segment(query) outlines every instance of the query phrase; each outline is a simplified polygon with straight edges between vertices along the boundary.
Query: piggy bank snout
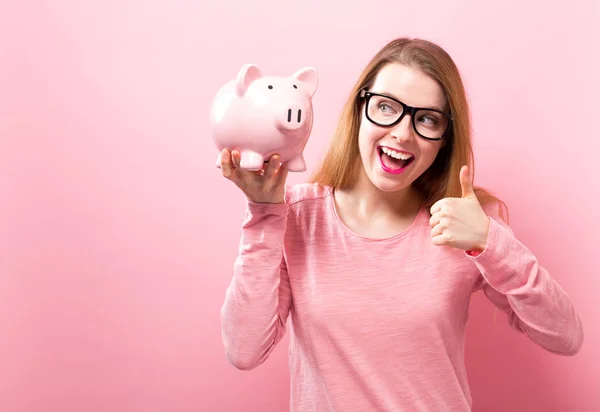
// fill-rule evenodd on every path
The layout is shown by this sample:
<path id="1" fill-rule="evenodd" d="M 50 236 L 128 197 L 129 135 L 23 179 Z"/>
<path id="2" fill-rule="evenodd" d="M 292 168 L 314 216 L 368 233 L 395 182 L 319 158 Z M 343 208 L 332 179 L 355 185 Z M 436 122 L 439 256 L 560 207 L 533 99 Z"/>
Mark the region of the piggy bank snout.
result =
<path id="1" fill-rule="evenodd" d="M 280 129 L 287 130 L 296 130 L 302 128 L 306 123 L 310 114 L 310 108 L 300 103 L 290 102 L 290 103 L 279 105 L 277 112 L 277 124 Z"/>

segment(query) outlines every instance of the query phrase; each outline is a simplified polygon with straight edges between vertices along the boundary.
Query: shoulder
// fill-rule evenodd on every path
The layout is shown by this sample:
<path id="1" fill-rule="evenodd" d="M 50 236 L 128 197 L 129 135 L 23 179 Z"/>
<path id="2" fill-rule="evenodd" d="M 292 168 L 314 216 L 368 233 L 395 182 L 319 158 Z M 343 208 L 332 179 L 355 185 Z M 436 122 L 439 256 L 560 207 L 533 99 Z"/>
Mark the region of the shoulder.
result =
<path id="1" fill-rule="evenodd" d="M 306 204 L 311 204 L 322 200 L 330 196 L 332 192 L 331 188 L 317 183 L 302 183 L 300 184 L 287 184 L 285 190 L 285 201 L 288 205 L 297 207 Z"/>
<path id="2" fill-rule="evenodd" d="M 509 220 L 508 208 L 505 202 L 500 199 L 492 194 L 488 191 L 482 188 L 476 188 L 476 194 L 478 199 L 484 211 L 488 216 L 504 226 L 508 226 Z"/>
<path id="3" fill-rule="evenodd" d="M 285 202 L 288 206 L 288 228 L 290 232 L 295 234 L 299 231 L 304 234 L 315 233 L 316 227 L 320 223 L 327 222 L 331 212 L 330 199 L 333 192 L 331 188 L 320 184 L 306 183 L 300 184 L 286 185 Z"/>

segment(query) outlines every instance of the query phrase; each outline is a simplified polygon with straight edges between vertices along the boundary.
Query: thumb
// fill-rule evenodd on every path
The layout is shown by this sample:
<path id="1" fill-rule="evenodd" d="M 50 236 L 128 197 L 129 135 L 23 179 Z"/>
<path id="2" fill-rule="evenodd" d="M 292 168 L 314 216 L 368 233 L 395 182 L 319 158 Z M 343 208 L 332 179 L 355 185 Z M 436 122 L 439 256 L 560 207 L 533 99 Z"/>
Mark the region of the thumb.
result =
<path id="1" fill-rule="evenodd" d="M 469 172 L 469 167 L 465 165 L 461 168 L 459 177 L 462 191 L 462 198 L 469 197 L 474 197 L 475 193 Z"/>

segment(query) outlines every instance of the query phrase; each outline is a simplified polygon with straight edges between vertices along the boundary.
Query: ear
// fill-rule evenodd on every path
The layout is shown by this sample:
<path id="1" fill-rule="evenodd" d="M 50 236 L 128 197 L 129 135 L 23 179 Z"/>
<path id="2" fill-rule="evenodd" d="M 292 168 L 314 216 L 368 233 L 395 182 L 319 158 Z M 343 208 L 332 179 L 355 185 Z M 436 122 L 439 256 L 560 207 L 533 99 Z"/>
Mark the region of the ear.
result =
<path id="1" fill-rule="evenodd" d="M 260 70 L 256 65 L 252 64 L 245 64 L 239 71 L 236 80 L 236 91 L 239 97 L 243 97 L 251 83 L 256 80 L 262 77 L 262 74 Z"/>
<path id="2" fill-rule="evenodd" d="M 291 77 L 296 79 L 302 82 L 307 90 L 308 90 L 311 96 L 313 96 L 316 90 L 318 83 L 318 78 L 316 69 L 312 67 L 306 67 L 301 69 L 300 69 L 294 73 Z"/>

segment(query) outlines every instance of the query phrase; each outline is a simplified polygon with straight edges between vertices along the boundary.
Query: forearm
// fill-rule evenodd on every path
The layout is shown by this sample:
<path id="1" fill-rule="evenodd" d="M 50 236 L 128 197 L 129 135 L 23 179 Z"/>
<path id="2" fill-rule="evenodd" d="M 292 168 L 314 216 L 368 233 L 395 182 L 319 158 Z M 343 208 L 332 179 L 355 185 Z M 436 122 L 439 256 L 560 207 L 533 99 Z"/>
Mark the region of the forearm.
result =
<path id="1" fill-rule="evenodd" d="M 249 369 L 255 367 L 264 361 L 285 332 L 285 323 L 289 307 L 290 293 L 284 264 L 282 267 L 283 249 L 287 212 L 287 205 L 264 205 L 249 202 L 246 218 L 242 226 L 239 254 L 235 262 L 233 278 L 227 290 L 224 303 L 221 310 L 222 336 L 227 355 L 232 364 L 241 369 Z"/>
<path id="2" fill-rule="evenodd" d="M 570 297 L 550 275 L 528 248 L 515 238 L 509 228 L 502 226 L 492 219 L 490 229 L 490 238 L 487 249 L 477 256 L 470 257 L 478 267 L 488 286 L 486 293 L 493 300 L 494 292 L 505 298 L 512 324 L 539 345 L 554 353 L 569 355 L 578 353 L 583 341 L 583 328 Z"/>

